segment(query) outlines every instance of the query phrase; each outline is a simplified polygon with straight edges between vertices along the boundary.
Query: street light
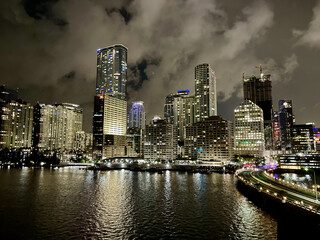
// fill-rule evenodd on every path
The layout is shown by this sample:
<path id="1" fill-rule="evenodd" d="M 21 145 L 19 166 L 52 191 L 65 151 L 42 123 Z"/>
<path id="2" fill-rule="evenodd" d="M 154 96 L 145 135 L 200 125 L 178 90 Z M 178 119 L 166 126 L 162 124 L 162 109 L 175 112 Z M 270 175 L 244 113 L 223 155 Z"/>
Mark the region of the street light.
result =
<path id="1" fill-rule="evenodd" d="M 316 177 L 315 171 L 312 169 L 309 170 L 313 171 L 314 175 L 314 183 L 316 190 L 316 201 L 318 202 L 317 190 Z M 307 171 L 310 169 L 306 168 L 304 169 Z"/>

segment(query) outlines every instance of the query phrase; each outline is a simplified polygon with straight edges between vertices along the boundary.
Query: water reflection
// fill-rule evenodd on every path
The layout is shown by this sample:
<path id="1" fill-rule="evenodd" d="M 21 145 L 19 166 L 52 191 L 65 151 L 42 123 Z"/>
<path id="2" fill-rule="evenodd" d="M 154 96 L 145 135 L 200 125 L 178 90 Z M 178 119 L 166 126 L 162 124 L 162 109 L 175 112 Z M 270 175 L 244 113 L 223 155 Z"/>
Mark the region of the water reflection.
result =
<path id="1" fill-rule="evenodd" d="M 8 170 L 0 169 L 0 213 L 2 217 L 0 221 L 0 230 L 15 238 L 43 239 L 45 237 L 50 239 L 83 238 L 128 239 L 163 239 L 178 238 L 219 239 L 223 238 L 232 239 L 258 239 L 262 237 L 269 239 L 277 238 L 277 221 L 250 202 L 236 190 L 234 176 L 226 174 L 214 174 L 210 175 L 173 172 L 156 173 L 134 172 L 124 170 L 100 172 L 86 171 L 68 168 L 56 170 L 26 168 L 21 170 L 14 169 Z M 22 231 L 15 231 L 18 227 Z"/>

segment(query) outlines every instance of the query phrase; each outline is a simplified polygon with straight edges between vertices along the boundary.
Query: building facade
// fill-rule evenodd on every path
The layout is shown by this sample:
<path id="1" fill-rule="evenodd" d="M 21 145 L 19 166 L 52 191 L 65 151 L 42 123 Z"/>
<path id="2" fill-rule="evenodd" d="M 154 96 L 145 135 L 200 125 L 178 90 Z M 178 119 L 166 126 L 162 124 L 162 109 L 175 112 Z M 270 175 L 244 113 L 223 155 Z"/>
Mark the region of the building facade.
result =
<path id="1" fill-rule="evenodd" d="M 212 116 L 217 115 L 217 106 L 216 83 L 216 79 L 215 74 L 213 70 L 209 64 L 205 63 L 196 66 L 195 69 L 195 117 L 197 122 L 202 121 L 206 118 Z"/>
<path id="2" fill-rule="evenodd" d="M 117 98 L 125 100 L 126 98 L 127 76 L 127 49 L 124 45 L 118 44 L 97 50 L 97 67 L 96 90 L 96 95 L 105 95 L 105 94 L 113 96 Z"/>
<path id="3" fill-rule="evenodd" d="M 319 170 L 320 168 L 320 154 L 304 154 L 298 153 L 300 154 L 284 154 L 279 156 L 279 164 L 278 168 L 282 169 L 291 170 L 299 170 L 311 168 L 312 169 Z"/>
<path id="4" fill-rule="evenodd" d="M 295 122 L 295 118 L 293 114 L 292 101 L 293 100 L 279 100 L 279 111 L 278 116 L 279 120 L 280 140 L 281 149 L 284 150 L 291 150 L 291 128 L 294 124 Z"/>
<path id="5" fill-rule="evenodd" d="M 234 113 L 234 131 L 235 153 L 237 155 L 244 156 L 263 157 L 265 153 L 264 130 L 263 110 L 260 107 L 249 100 L 245 100 L 241 105 L 235 108 Z"/>
<path id="6" fill-rule="evenodd" d="M 35 150 L 42 152 L 50 152 L 54 151 L 58 152 L 62 154 L 73 153 L 75 149 L 74 149 L 76 137 L 76 132 L 82 131 L 83 111 L 79 105 L 66 103 L 52 105 L 38 104 L 34 107 L 34 114 L 35 116 L 33 126 L 34 129 L 33 134 L 33 146 Z"/>
<path id="7" fill-rule="evenodd" d="M 149 161 L 160 160 L 170 161 L 176 158 L 175 130 L 172 124 L 167 123 L 165 120 L 157 119 L 153 119 L 151 124 L 147 125 L 146 128 L 144 138 L 144 158 Z"/>
<path id="8" fill-rule="evenodd" d="M 103 136 L 103 125 L 104 105 L 104 95 L 94 96 L 94 100 L 93 121 L 92 129 L 93 135 L 93 147 L 92 145 L 93 151 L 93 156 L 92 154 L 93 159 L 97 160 L 102 159 L 103 151 L 103 141 L 104 143 Z"/>
<path id="9" fill-rule="evenodd" d="M 173 102 L 176 97 L 179 97 L 179 95 L 175 93 L 172 93 L 167 96 L 166 97 L 164 108 L 164 119 L 167 123 L 172 124 L 174 124 L 174 106 Z"/>
<path id="10" fill-rule="evenodd" d="M 104 95 L 104 102 L 103 125 L 103 152 L 102 154 L 103 158 L 121 157 L 126 155 L 126 142 L 127 120 L 127 101 L 108 95 Z"/>
<path id="11" fill-rule="evenodd" d="M 190 96 L 190 91 L 188 90 L 180 90 L 177 95 L 173 100 L 173 124 L 175 125 L 177 132 L 177 139 L 178 141 L 182 141 L 184 140 L 185 132 L 185 127 L 193 125 L 195 121 L 194 118 L 194 108 L 195 98 L 194 96 Z"/>
<path id="12" fill-rule="evenodd" d="M 314 125 L 312 124 L 296 124 L 292 126 L 291 125 L 290 131 L 291 145 L 291 149 L 292 153 L 309 153 L 313 151 L 314 151 L 314 131 L 313 133 Z"/>
<path id="13" fill-rule="evenodd" d="M 223 162 L 230 161 L 234 158 L 233 147 L 234 143 L 233 134 L 233 124 L 229 121 L 225 120 L 219 116 L 211 116 L 203 121 L 195 124 L 193 126 L 187 127 L 186 133 L 185 148 L 185 157 L 188 158 L 209 161 L 219 163 Z"/>
<path id="14" fill-rule="evenodd" d="M 85 154 L 92 153 L 92 149 L 93 137 L 92 133 L 87 133 L 83 131 L 77 131 L 76 134 L 74 144 L 74 149 L 77 154 Z"/>
<path id="15" fill-rule="evenodd" d="M 32 145 L 32 139 L 33 117 L 33 106 L 25 102 L 21 101 L 11 101 L 1 104 L 1 108 L 0 141 L 0 150 L 6 149 L 10 150 L 15 149 L 31 149 Z"/>
<path id="16" fill-rule="evenodd" d="M 128 128 L 127 130 L 127 134 L 126 138 L 129 146 L 133 149 L 134 153 L 136 153 L 136 156 L 143 157 L 144 154 L 143 149 L 143 141 L 144 137 L 143 132 L 145 132 L 141 129 L 136 127 L 134 128 Z"/>

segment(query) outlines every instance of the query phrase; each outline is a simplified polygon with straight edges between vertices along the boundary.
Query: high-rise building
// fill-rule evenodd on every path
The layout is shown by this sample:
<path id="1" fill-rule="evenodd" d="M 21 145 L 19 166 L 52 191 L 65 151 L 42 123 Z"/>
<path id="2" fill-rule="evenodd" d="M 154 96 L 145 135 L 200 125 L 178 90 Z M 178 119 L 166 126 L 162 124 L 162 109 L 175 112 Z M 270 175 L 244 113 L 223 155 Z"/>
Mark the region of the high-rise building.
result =
<path id="1" fill-rule="evenodd" d="M 29 104 L 22 101 L 9 101 L 1 105 L 1 113 L 0 120 L 1 118 L 0 131 L 0 149 L 23 149 L 32 147 L 32 134 L 33 112 L 33 106 Z"/>
<path id="2" fill-rule="evenodd" d="M 96 95 L 105 95 L 105 94 L 113 96 L 117 98 L 125 100 L 126 98 L 127 76 L 127 49 L 124 45 L 119 44 L 100 49 L 97 50 L 97 67 L 96 90 Z"/>
<path id="3" fill-rule="evenodd" d="M 174 107 L 173 103 L 174 99 L 175 98 L 180 96 L 177 94 L 172 93 L 167 96 L 166 97 L 164 108 L 164 119 L 167 123 L 172 124 L 174 124 Z"/>
<path id="4" fill-rule="evenodd" d="M 52 105 L 38 104 L 34 107 L 34 114 L 35 116 L 33 124 L 33 146 L 35 150 L 43 152 L 47 152 L 56 151 L 60 153 L 70 153 L 74 151 L 74 147 L 76 138 L 76 133 L 82 130 L 82 126 L 83 112 L 82 108 L 75 104 L 65 103 L 60 104 Z"/>
<path id="5" fill-rule="evenodd" d="M 185 157 L 187 158 L 210 161 L 220 164 L 223 162 L 232 160 L 234 156 L 233 153 L 233 147 L 234 143 L 233 136 L 233 126 L 231 122 L 223 119 L 219 116 L 211 116 L 203 121 L 195 124 L 191 126 L 186 127 L 185 150 Z"/>
<path id="6" fill-rule="evenodd" d="M 245 100 L 241 105 L 235 108 L 234 113 L 234 132 L 235 150 L 235 154 L 238 155 L 245 156 L 264 157 L 265 152 L 264 131 L 264 127 L 263 112 L 260 107 L 249 100 Z"/>
<path id="7" fill-rule="evenodd" d="M 291 134 L 291 147 L 292 153 L 309 153 L 313 151 L 314 151 L 314 134 L 313 130 L 314 128 L 314 124 L 312 123 L 309 123 L 305 124 L 296 124 L 292 126 L 291 126 L 290 130 Z"/>
<path id="8" fill-rule="evenodd" d="M 280 135 L 281 149 L 284 150 L 290 150 L 291 148 L 291 141 L 290 137 L 291 133 L 290 130 L 292 126 L 293 126 L 295 122 L 295 118 L 293 114 L 292 101 L 293 100 L 279 100 L 279 115 L 278 113 L 279 123 Z"/>
<path id="9" fill-rule="evenodd" d="M 134 128 L 145 129 L 145 120 L 146 122 L 145 115 L 144 105 L 143 101 L 137 101 L 132 103 L 132 106 L 129 113 L 129 128 Z"/>
<path id="10" fill-rule="evenodd" d="M 173 124 L 174 127 L 177 133 L 178 153 L 180 156 L 184 155 L 183 150 L 184 152 L 184 144 L 185 130 L 186 126 L 191 126 L 195 121 L 195 97 L 192 95 L 190 95 L 190 90 L 178 90 L 176 94 L 169 94 L 166 98 L 166 102 L 164 108 L 164 113 L 165 119 L 167 123 Z"/>
<path id="11" fill-rule="evenodd" d="M 151 124 L 147 125 L 146 124 L 146 128 L 144 138 L 144 158 L 147 160 L 164 160 L 168 161 L 176 158 L 176 153 L 175 146 L 176 148 L 175 137 L 175 130 L 173 124 L 169 124 L 164 120 L 159 119 L 154 117 Z"/>
<path id="12" fill-rule="evenodd" d="M 185 133 L 185 127 L 188 126 L 192 126 L 194 123 L 194 104 L 195 100 L 194 96 L 190 96 L 189 94 L 189 90 L 186 91 L 187 94 L 183 94 L 179 94 L 179 92 L 181 93 L 181 91 L 179 91 L 178 92 L 178 96 L 174 98 L 173 103 L 173 107 L 174 125 L 176 126 L 177 130 L 177 135 L 178 141 L 183 141 Z"/>
<path id="13" fill-rule="evenodd" d="M 270 121 L 272 118 L 272 88 L 271 81 L 270 79 L 271 75 L 264 75 L 262 72 L 262 68 L 260 71 L 260 76 L 258 77 L 254 76 L 246 78 L 243 75 L 243 82 L 244 100 L 249 100 L 258 105 L 263 111 L 264 121 Z"/>
<path id="14" fill-rule="evenodd" d="M 96 88 L 96 95 L 94 99 L 93 128 L 93 159 L 97 160 L 107 156 L 118 156 L 123 154 L 123 145 L 125 145 L 125 139 L 126 123 L 123 124 L 123 105 L 126 105 L 127 71 L 127 48 L 119 43 L 102 49 L 97 49 L 97 65 Z M 117 117 L 120 117 L 119 122 L 115 122 Z M 122 102 L 111 99 L 111 98 L 122 100 Z M 120 112 L 115 111 L 117 108 L 121 109 Z M 110 111 L 116 115 L 110 116 Z M 114 145 L 119 144 L 119 149 Z"/>
<path id="15" fill-rule="evenodd" d="M 271 75 L 263 75 L 261 64 L 260 66 L 260 76 L 258 77 L 254 76 L 245 78 L 243 74 L 243 82 L 244 100 L 249 100 L 258 105 L 263 111 L 264 125 L 265 143 L 266 149 L 273 149 L 272 124 L 272 112 L 273 114 L 272 106 L 273 108 L 272 101 L 272 87 L 270 79 Z"/>
<path id="16" fill-rule="evenodd" d="M 202 121 L 206 118 L 212 116 L 217 115 L 217 106 L 216 83 L 216 79 L 215 74 L 210 65 L 210 64 L 205 63 L 196 66 L 195 69 L 195 117 L 197 122 Z"/>

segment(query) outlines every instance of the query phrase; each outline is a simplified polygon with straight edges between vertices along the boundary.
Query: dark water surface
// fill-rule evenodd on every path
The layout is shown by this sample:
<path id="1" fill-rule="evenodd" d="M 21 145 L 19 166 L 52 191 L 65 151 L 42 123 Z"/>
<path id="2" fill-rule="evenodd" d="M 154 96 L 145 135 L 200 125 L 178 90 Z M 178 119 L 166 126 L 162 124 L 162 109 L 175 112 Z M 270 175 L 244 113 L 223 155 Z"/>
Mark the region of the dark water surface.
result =
<path id="1" fill-rule="evenodd" d="M 0 229 L 1 239 L 171 239 L 277 239 L 278 221 L 251 203 L 237 190 L 234 177 L 229 174 L 214 174 L 210 175 L 173 172 L 168 171 L 163 174 L 143 172 L 133 172 L 125 170 L 101 172 L 88 171 L 71 168 L 62 168 L 58 170 L 23 168 L 25 169 L 0 169 Z"/>

